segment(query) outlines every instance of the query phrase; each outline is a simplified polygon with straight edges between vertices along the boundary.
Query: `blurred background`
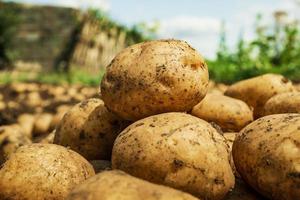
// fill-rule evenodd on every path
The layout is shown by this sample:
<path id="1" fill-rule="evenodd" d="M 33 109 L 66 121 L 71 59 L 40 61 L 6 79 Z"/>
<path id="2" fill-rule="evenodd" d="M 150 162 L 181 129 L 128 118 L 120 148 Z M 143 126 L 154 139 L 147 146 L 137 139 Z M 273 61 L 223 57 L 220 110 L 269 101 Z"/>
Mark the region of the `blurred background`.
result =
<path id="1" fill-rule="evenodd" d="M 63 0 L 59 1 L 43 0 L 16 0 L 14 1 L 0 1 L 0 56 L 1 82 L 8 82 L 22 80 L 33 80 L 41 82 L 59 83 L 61 82 L 97 85 L 106 66 L 119 51 L 129 45 L 147 40 L 163 38 L 173 38 L 185 40 L 197 49 L 206 59 L 209 65 L 211 78 L 218 82 L 229 83 L 268 72 L 280 73 L 295 81 L 300 81 L 300 35 L 299 30 L 300 0 L 254 0 L 240 1 L 236 0 L 186 1 L 163 1 L 155 0 L 151 1 L 131 0 L 124 1 L 118 0 Z"/>
<path id="2" fill-rule="evenodd" d="M 300 43 L 299 36 L 300 0 L 248 0 L 242 1 L 234 0 L 188 1 L 130 0 L 63 0 L 59 1 L 49 0 L 24 0 L 6 1 L 0 0 L 0 82 L 5 83 L 16 81 L 34 81 L 50 83 L 81 83 L 87 85 L 97 85 L 100 80 L 106 66 L 119 51 L 129 45 L 147 40 L 163 38 L 173 38 L 186 40 L 200 52 L 206 59 L 209 65 L 211 78 L 218 82 L 229 83 L 268 72 L 280 73 L 295 81 L 300 81 Z"/>
<path id="3" fill-rule="evenodd" d="M 43 137 L 53 130 L 66 111 L 76 103 L 86 99 L 99 96 L 99 84 L 106 67 L 117 53 L 127 46 L 144 41 L 162 38 L 173 38 L 185 40 L 198 50 L 205 57 L 209 67 L 210 77 L 210 88 L 225 91 L 228 84 L 247 78 L 266 73 L 279 73 L 296 82 L 300 82 L 300 31 L 299 27 L 300 11 L 300 0 L 213 0 L 207 1 L 181 0 L 150 0 L 59 0 L 26 0 L 6 1 L 0 0 L 0 125 L 11 124 L 19 124 L 26 133 L 35 138 Z"/>

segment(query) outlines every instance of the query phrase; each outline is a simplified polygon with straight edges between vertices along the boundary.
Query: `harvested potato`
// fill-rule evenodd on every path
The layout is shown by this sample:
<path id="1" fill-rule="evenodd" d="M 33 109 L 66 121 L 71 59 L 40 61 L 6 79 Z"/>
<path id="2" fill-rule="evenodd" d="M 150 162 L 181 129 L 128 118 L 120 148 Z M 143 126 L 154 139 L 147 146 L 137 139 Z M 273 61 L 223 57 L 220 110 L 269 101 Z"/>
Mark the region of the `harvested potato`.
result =
<path id="1" fill-rule="evenodd" d="M 235 184 L 235 186 L 232 191 L 229 192 L 224 200 L 264 200 L 266 199 L 262 197 L 255 191 L 246 184 L 242 179 L 238 178 L 237 177 Z"/>
<path id="2" fill-rule="evenodd" d="M 52 114 L 48 113 L 42 113 L 38 115 L 37 114 L 36 119 L 34 125 L 33 132 L 33 136 L 35 137 L 43 135 L 49 133 L 50 126 L 53 116 Z"/>
<path id="3" fill-rule="evenodd" d="M 28 114 L 24 113 L 26 114 L 22 114 L 18 116 L 18 120 L 17 118 L 18 123 L 22 129 L 23 133 L 29 138 L 32 138 L 33 131 L 35 120 L 35 116 L 32 114 Z"/>
<path id="4" fill-rule="evenodd" d="M 199 55 L 197 51 L 190 46 L 185 42 L 178 40 L 157 40 L 136 44 L 125 49 L 115 57 L 108 67 L 101 83 L 101 92 L 102 98 L 108 108 L 123 118 L 129 120 L 135 120 L 156 114 L 168 112 L 181 111 L 190 111 L 196 104 L 202 100 L 207 92 L 208 86 L 208 71 L 207 66 L 203 58 Z"/>
<path id="5" fill-rule="evenodd" d="M 20 200 L 18 199 L 27 200 L 45 200 L 43 199 L 52 200 L 63 200 L 74 186 L 82 182 L 86 179 L 94 175 L 95 173 L 92 166 L 85 159 L 75 152 L 64 147 L 52 144 L 33 144 L 20 147 L 6 162 L 0 172 L 0 199 Z"/>
<path id="6" fill-rule="evenodd" d="M 214 122 L 221 127 L 222 131 L 239 131 L 253 120 L 253 114 L 251 110 L 246 103 L 240 100 L 218 94 L 207 94 L 205 98 L 198 104 L 194 107 L 192 111 L 192 115 L 196 116 L 209 122 Z"/>
<path id="7" fill-rule="evenodd" d="M 289 93 L 285 93 L 276 95 L 269 99 L 266 103 L 264 107 L 264 115 L 268 115 L 286 113 L 300 113 L 300 92 L 291 92 Z"/>
<path id="8" fill-rule="evenodd" d="M 299 188 L 300 182 L 299 176 L 300 172 L 300 114 L 278 114 L 276 115 L 270 115 L 259 119 L 250 124 L 239 133 L 236 138 L 233 145 L 233 157 L 237 170 L 245 181 L 262 194 L 270 199 L 279 200 L 293 200 L 300 199 L 300 192 Z"/>
<path id="9" fill-rule="evenodd" d="M 112 113 L 106 109 L 102 100 L 93 98 L 92 99 L 86 100 L 76 105 L 67 112 L 57 127 L 54 142 L 56 144 L 67 146 L 79 153 L 89 160 L 108 160 L 110 159 L 113 143 L 117 136 L 127 124 L 124 120 L 121 120 Z"/>
<path id="10" fill-rule="evenodd" d="M 121 132 L 115 141 L 112 156 L 112 168 L 122 170 L 132 175 L 152 182 L 169 186 L 192 194 L 202 199 L 210 199 L 208 200 L 222 199 L 226 194 L 234 185 L 234 176 L 229 161 L 229 151 L 225 142 L 225 138 L 221 135 L 208 123 L 196 117 L 182 113 L 165 113 L 145 118 L 134 123 Z"/>
<path id="11" fill-rule="evenodd" d="M 22 132 L 21 128 L 17 125 L 9 125 L 5 126 L 0 126 L 0 165 L 4 163 L 9 157 L 12 153 L 13 153 L 21 146 L 26 145 L 31 143 L 30 139 L 26 137 L 26 135 Z"/>
<path id="12" fill-rule="evenodd" d="M 68 196 L 67 200 L 121 200 L 138 200 L 142 199 L 151 200 L 197 200 L 197 198 L 183 192 L 164 186 L 158 185 L 136 178 L 118 170 L 114 170 L 112 171 L 107 171 L 100 173 L 74 188 Z"/>
<path id="13" fill-rule="evenodd" d="M 254 117 L 255 119 L 263 116 L 263 108 L 268 99 L 277 94 L 294 91 L 294 87 L 290 81 L 284 77 L 280 75 L 270 74 L 267 74 L 260 76 L 241 81 L 234 84 L 229 87 L 225 93 L 225 95 L 235 98 L 239 99 L 245 102 L 250 106 L 254 108 Z"/>

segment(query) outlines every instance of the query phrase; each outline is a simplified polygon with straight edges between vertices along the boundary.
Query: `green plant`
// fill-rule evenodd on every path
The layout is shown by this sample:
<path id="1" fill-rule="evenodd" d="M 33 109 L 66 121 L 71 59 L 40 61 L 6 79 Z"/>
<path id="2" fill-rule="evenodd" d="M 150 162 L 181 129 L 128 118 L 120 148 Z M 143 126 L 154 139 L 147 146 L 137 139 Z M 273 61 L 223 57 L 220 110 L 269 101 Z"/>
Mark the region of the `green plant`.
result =
<path id="1" fill-rule="evenodd" d="M 5 4 L 0 1 L 0 69 L 6 68 L 6 67 L 10 66 L 12 60 L 14 56 L 15 52 L 10 49 L 13 40 L 16 32 L 19 21 L 18 15 L 16 15 L 18 10 L 18 6 L 12 3 L 10 3 L 9 2 L 9 7 L 5 6 L 8 5 L 8 4 Z"/>
<path id="2" fill-rule="evenodd" d="M 262 16 L 258 14 L 256 25 L 256 36 L 254 40 L 247 42 L 241 36 L 234 50 L 229 50 L 226 41 L 226 33 L 224 27 L 221 32 L 219 50 L 218 50 L 216 59 L 208 61 L 210 67 L 211 77 L 217 81 L 220 82 L 230 83 L 266 73 L 279 73 L 295 81 L 300 81 L 300 37 L 299 26 L 298 22 L 284 23 L 282 19 L 287 14 L 283 12 L 276 12 L 274 16 L 274 23 L 268 26 L 264 26 L 261 24 Z"/>

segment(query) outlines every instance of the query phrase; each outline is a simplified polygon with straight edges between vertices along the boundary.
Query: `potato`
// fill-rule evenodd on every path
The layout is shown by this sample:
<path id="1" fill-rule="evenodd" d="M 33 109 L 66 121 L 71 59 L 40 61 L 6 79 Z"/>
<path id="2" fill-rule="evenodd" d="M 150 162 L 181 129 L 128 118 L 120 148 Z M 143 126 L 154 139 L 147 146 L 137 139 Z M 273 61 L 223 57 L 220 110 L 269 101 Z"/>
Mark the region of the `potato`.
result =
<path id="1" fill-rule="evenodd" d="M 68 196 L 67 200 L 121 200 L 139 200 L 143 199 L 150 200 L 196 200 L 198 199 L 190 195 L 165 186 L 157 185 L 148 182 L 134 177 L 127 174 L 121 171 L 114 170 L 112 171 L 107 171 L 100 173 L 74 188 Z"/>
<path id="2" fill-rule="evenodd" d="M 253 114 L 251 110 L 246 103 L 240 100 L 218 94 L 207 94 L 205 98 L 198 104 L 194 107 L 191 114 L 202 119 L 209 122 L 214 122 L 221 127 L 222 131 L 239 131 L 253 120 Z"/>
<path id="3" fill-rule="evenodd" d="M 20 200 L 18 199 L 27 200 L 45 200 L 43 199 L 52 200 L 63 200 L 74 186 L 82 182 L 86 179 L 94 175 L 95 173 L 92 166 L 85 159 L 75 152 L 64 147 L 52 144 L 33 144 L 20 147 L 6 162 L 0 172 L 0 199 Z"/>
<path id="4" fill-rule="evenodd" d="M 29 114 L 25 113 L 26 114 L 22 114 L 18 116 L 18 120 L 17 118 L 18 123 L 22 129 L 23 133 L 29 138 L 32 138 L 33 131 L 35 120 L 35 116 L 33 114 Z"/>
<path id="5" fill-rule="evenodd" d="M 294 91 L 294 88 L 291 82 L 287 79 L 280 75 L 270 74 L 267 74 L 260 76 L 241 81 L 234 84 L 229 87 L 225 93 L 225 95 L 235 98 L 239 99 L 245 102 L 250 106 L 254 108 L 254 118 L 256 119 L 263 116 L 263 108 L 268 99 L 277 94 Z"/>
<path id="6" fill-rule="evenodd" d="M 112 147 L 114 141 L 117 136 L 128 123 L 123 120 L 121 120 L 112 113 L 106 109 L 102 100 L 93 98 L 77 104 L 66 113 L 61 121 L 58 125 L 56 131 L 54 142 L 56 144 L 67 146 L 79 153 L 89 160 L 109 160 L 111 156 Z"/>
<path id="7" fill-rule="evenodd" d="M 300 92 L 291 92 L 289 93 L 285 93 L 276 95 L 269 99 L 266 103 L 264 107 L 264 115 L 278 114 L 285 113 L 300 113 Z"/>
<path id="8" fill-rule="evenodd" d="M 245 183 L 242 179 L 238 178 L 236 180 L 234 189 L 228 193 L 228 194 L 224 200 L 264 200 L 264 198 L 262 197 L 253 190 L 246 184 Z"/>
<path id="9" fill-rule="evenodd" d="M 42 113 L 38 115 L 37 114 L 36 119 L 34 125 L 33 132 L 33 136 L 36 137 L 43 135 L 44 135 L 50 132 L 50 126 L 53 116 L 52 114 L 48 113 Z"/>
<path id="10" fill-rule="evenodd" d="M 276 200 L 293 200 L 300 199 L 300 192 L 299 188 L 300 184 L 300 120 L 300 114 L 279 114 L 275 115 L 270 115 L 259 119 L 253 122 L 243 129 L 237 136 L 233 145 L 233 157 L 237 170 L 245 181 L 262 194 L 268 198 Z"/>
<path id="11" fill-rule="evenodd" d="M 145 118 L 134 123 L 121 132 L 114 144 L 112 156 L 112 168 L 122 170 L 132 175 L 152 182 L 169 186 L 192 194 L 202 199 L 210 199 L 208 200 L 222 199 L 226 194 L 234 185 L 234 176 L 229 161 L 229 151 L 225 142 L 225 138 L 221 135 L 208 123 L 196 117 L 182 113 L 165 113 Z"/>
<path id="12" fill-rule="evenodd" d="M 9 157 L 12 153 L 13 153 L 21 146 L 26 145 L 31 143 L 30 139 L 26 137 L 26 135 L 22 132 L 21 128 L 17 125 L 9 125 L 5 126 L 0 126 L 0 165 L 4 163 Z"/>
<path id="13" fill-rule="evenodd" d="M 101 83 L 101 90 L 102 98 L 108 108 L 124 119 L 131 120 L 136 120 L 156 114 L 168 112 L 181 111 L 190 111 L 196 104 L 202 100 L 207 92 L 208 86 L 208 71 L 207 66 L 203 58 L 199 55 L 197 51 L 190 46 L 185 42 L 178 40 L 157 40 L 136 44 L 125 49 L 115 57 L 108 67 Z"/>

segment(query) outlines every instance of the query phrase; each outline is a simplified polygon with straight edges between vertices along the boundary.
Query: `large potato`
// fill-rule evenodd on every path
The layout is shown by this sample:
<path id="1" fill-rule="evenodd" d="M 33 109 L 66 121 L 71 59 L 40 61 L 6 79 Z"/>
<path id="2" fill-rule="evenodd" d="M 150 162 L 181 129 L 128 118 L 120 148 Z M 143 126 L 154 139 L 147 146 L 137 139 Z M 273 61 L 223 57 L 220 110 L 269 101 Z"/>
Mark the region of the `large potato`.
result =
<path id="1" fill-rule="evenodd" d="M 135 120 L 156 114 L 177 111 L 188 111 L 205 97 L 208 87 L 208 70 L 204 60 L 195 49 L 194 49 L 185 42 L 177 40 L 159 40 L 136 44 L 127 48 L 117 55 L 107 68 L 106 74 L 104 76 L 101 83 L 101 91 L 103 100 L 108 108 L 123 118 L 129 120 Z"/>
<path id="2" fill-rule="evenodd" d="M 196 116 L 209 122 L 213 122 L 220 126 L 223 131 L 239 131 L 253 120 L 253 114 L 251 110 L 246 103 L 240 100 L 218 94 L 207 94 L 205 98 L 198 104 L 194 107 L 192 111 L 192 115 Z"/>
<path id="3" fill-rule="evenodd" d="M 300 92 L 288 92 L 290 93 L 285 93 L 276 95 L 269 99 L 266 103 L 264 107 L 264 115 L 278 114 L 285 113 L 300 113 Z"/>
<path id="4" fill-rule="evenodd" d="M 233 145 L 233 156 L 236 168 L 245 181 L 262 194 L 270 199 L 279 200 L 293 200 L 300 199 L 300 137 L 300 114 L 278 114 L 276 115 L 270 115 L 259 119 L 250 124 L 241 131 L 237 136 Z"/>
<path id="5" fill-rule="evenodd" d="M 93 98 L 79 103 L 67 112 L 61 121 L 58 125 L 55 134 L 54 143 L 57 144 L 70 147 L 70 148 L 79 153 L 89 160 L 105 160 L 110 159 L 113 143 L 118 134 L 120 133 L 127 123 L 117 117 L 112 113 L 106 109 L 102 100 Z"/>
<path id="6" fill-rule="evenodd" d="M 112 159 L 112 168 L 122 170 L 134 176 L 156 183 L 165 185 L 185 191 L 194 195 L 202 199 L 215 200 L 222 199 L 226 194 L 234 185 L 234 176 L 229 161 L 229 151 L 225 142 L 225 138 L 221 135 L 208 123 L 196 117 L 182 113 L 166 113 L 153 116 L 137 121 L 125 129 L 117 138 L 114 144 Z"/>
<path id="7" fill-rule="evenodd" d="M 17 125 L 9 125 L 5 126 L 0 126 L 0 165 L 4 163 L 9 157 L 12 153 L 13 153 L 21 146 L 26 145 L 31 143 L 31 140 L 22 132 L 21 128 Z"/>
<path id="8" fill-rule="evenodd" d="M 19 199 L 26 200 L 63 200 L 74 186 L 80 183 L 94 174 L 93 167 L 85 159 L 75 152 L 64 147 L 52 144 L 33 144 L 20 147 L 6 162 L 0 172 L 0 199 L 21 200 Z"/>
<path id="9" fill-rule="evenodd" d="M 261 76 L 260 76 L 241 81 L 234 84 L 229 87 L 225 93 L 225 95 L 235 98 L 239 99 L 245 102 L 250 106 L 254 108 L 254 119 L 261 117 L 263 114 L 263 109 L 264 105 L 268 99 L 277 94 L 294 91 L 294 88 L 289 80 L 280 75 L 270 74 L 266 74 Z"/>
<path id="10" fill-rule="evenodd" d="M 112 171 L 107 171 L 100 173 L 74 188 L 68 196 L 67 200 L 132 200 L 192 200 L 196 200 L 198 199 L 190 195 L 165 186 L 157 185 L 148 182 L 134 177 L 127 174 L 121 171 L 114 170 Z"/>

